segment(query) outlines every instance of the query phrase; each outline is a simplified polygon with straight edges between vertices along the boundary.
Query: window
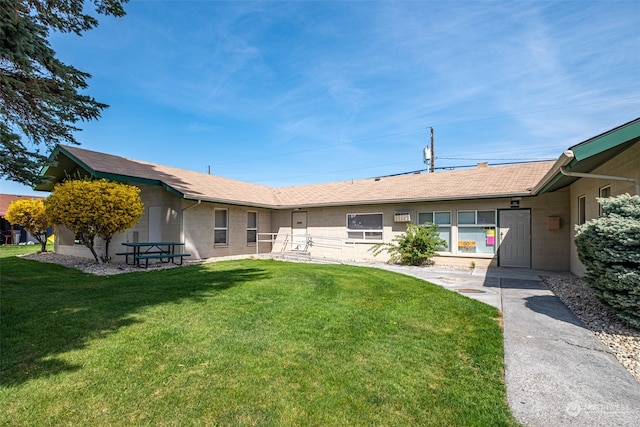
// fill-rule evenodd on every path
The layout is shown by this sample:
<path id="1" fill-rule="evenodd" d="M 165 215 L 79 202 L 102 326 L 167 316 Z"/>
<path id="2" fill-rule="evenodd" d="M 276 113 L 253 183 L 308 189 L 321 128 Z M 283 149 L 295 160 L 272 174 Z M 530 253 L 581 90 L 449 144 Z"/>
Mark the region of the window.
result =
<path id="1" fill-rule="evenodd" d="M 224 245 L 228 244 L 228 211 L 225 209 L 215 209 L 214 214 L 214 244 L 219 245 Z"/>
<path id="2" fill-rule="evenodd" d="M 247 243 L 256 243 L 257 239 L 257 227 L 258 229 L 257 223 L 258 219 L 257 212 L 247 212 Z"/>
<path id="3" fill-rule="evenodd" d="M 496 213 L 493 209 L 489 211 L 458 211 L 457 215 L 458 221 L 458 253 L 486 253 L 490 254 L 495 253 L 496 241 Z"/>
<path id="4" fill-rule="evenodd" d="M 383 240 L 383 214 L 347 214 L 347 233 L 348 239 L 359 240 Z"/>
<path id="5" fill-rule="evenodd" d="M 578 198 L 578 225 L 583 225 L 586 221 L 586 215 L 585 211 L 586 207 L 586 197 L 583 195 Z"/>
<path id="6" fill-rule="evenodd" d="M 599 189 L 599 197 L 602 198 L 607 198 L 611 197 L 611 188 L 610 186 L 606 186 Z M 599 216 L 603 216 L 603 211 L 602 206 L 603 205 L 599 204 Z"/>
<path id="7" fill-rule="evenodd" d="M 444 247 L 438 248 L 441 251 L 450 251 L 451 239 L 451 212 L 445 211 L 437 212 L 418 213 L 418 225 L 422 225 L 426 223 L 435 223 L 438 227 L 438 234 L 446 243 Z"/>

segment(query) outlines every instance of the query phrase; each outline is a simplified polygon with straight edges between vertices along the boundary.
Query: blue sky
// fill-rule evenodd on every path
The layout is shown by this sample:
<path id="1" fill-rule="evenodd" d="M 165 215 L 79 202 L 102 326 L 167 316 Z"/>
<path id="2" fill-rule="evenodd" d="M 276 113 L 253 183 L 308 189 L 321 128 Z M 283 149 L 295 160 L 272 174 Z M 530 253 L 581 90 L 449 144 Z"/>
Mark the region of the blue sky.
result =
<path id="1" fill-rule="evenodd" d="M 422 151 L 429 142 L 429 127 L 434 127 L 436 167 L 557 158 L 567 147 L 640 116 L 640 2 L 620 1 L 505 2 L 501 1 L 288 1 L 284 2 L 216 1 L 130 1 L 125 18 L 100 17 L 100 26 L 80 37 L 70 34 L 55 34 L 51 41 L 61 59 L 92 75 L 88 93 L 110 106 L 98 121 L 80 124 L 84 130 L 77 135 L 82 148 L 198 171 L 276 187 L 281 186 L 357 179 L 424 169 Z M 29 188 L 2 180 L 2 193 L 32 194 Z"/>

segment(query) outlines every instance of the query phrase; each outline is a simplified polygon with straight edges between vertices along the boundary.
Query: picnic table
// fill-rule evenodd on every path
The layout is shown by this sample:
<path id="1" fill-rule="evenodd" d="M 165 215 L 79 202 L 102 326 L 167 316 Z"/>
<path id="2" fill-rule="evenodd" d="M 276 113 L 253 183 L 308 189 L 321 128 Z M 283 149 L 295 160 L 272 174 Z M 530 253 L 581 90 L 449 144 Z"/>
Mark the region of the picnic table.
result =
<path id="1" fill-rule="evenodd" d="M 148 268 L 149 260 L 156 259 L 163 263 L 167 263 L 171 262 L 175 264 L 177 258 L 181 266 L 184 258 L 190 256 L 190 254 L 184 253 L 176 253 L 176 247 L 183 247 L 185 243 L 177 242 L 124 242 L 122 245 L 132 250 L 130 251 L 115 254 L 118 255 L 125 255 L 125 263 L 129 264 L 129 257 L 132 257 L 132 264 L 141 268 L 141 261 L 144 261 L 144 267 Z"/>

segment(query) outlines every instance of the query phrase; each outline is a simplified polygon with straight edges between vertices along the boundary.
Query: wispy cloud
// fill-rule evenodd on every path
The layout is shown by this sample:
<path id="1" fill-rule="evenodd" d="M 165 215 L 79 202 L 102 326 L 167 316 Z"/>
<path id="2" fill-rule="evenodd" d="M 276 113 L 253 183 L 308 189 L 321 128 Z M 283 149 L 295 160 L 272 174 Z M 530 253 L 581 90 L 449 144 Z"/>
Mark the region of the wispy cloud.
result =
<path id="1" fill-rule="evenodd" d="M 438 155 L 445 157 L 538 158 L 558 155 L 564 148 L 637 116 L 640 109 L 640 89 L 637 84 L 640 65 L 640 5 L 636 2 L 301 2 L 131 2 L 127 18 L 107 20 L 83 43 L 60 45 L 74 47 L 68 55 L 90 67 L 114 111 L 107 117 L 127 116 L 117 140 L 126 139 L 126 125 L 138 139 L 135 147 L 145 147 L 140 122 L 154 127 L 154 144 L 162 143 L 163 134 L 180 137 L 191 154 L 215 159 L 221 173 L 242 179 L 242 173 L 287 178 L 272 171 L 286 171 L 291 177 L 310 176 L 308 180 L 344 175 L 342 171 L 370 165 L 383 173 L 395 172 L 381 167 L 414 169 L 421 166 L 421 150 L 428 142 L 428 126 L 435 126 Z M 182 153 L 173 157 L 172 162 L 193 161 Z M 94 132 L 96 146 L 109 136 Z M 114 125 L 104 120 L 103 129 Z"/>

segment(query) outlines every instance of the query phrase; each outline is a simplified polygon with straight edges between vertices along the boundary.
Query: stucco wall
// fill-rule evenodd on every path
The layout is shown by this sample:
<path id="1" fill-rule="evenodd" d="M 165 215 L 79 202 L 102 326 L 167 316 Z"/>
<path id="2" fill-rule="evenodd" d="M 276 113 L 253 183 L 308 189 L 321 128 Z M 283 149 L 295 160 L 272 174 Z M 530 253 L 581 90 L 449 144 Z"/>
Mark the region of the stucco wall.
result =
<path id="1" fill-rule="evenodd" d="M 597 201 L 600 189 L 607 186 L 611 186 L 611 195 L 614 196 L 627 193 L 635 195 L 635 185 L 631 182 L 603 179 L 581 178 L 570 186 L 571 225 L 570 244 L 570 268 L 573 273 L 582 277 L 586 271 L 579 259 L 574 241 L 575 231 L 575 226 L 578 222 L 578 200 L 581 196 L 585 196 L 585 217 L 586 221 L 597 218 L 599 214 L 599 205 Z M 591 173 L 595 174 L 640 179 L 640 142 L 637 142 L 630 148 L 593 171 Z"/>

